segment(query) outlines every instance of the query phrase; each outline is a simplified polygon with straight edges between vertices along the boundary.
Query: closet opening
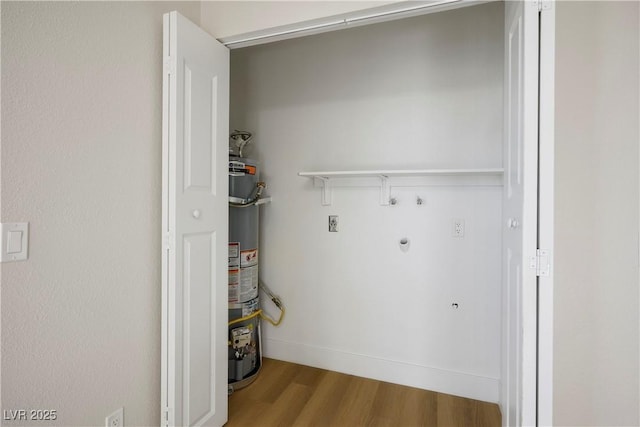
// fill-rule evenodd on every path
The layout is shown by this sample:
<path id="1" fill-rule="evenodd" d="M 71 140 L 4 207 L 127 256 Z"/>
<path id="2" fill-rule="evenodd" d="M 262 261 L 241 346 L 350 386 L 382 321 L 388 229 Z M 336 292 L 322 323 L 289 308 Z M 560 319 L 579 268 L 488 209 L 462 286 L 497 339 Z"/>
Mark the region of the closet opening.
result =
<path id="1" fill-rule="evenodd" d="M 539 119 L 541 93 L 553 93 L 539 81 L 539 69 L 553 70 L 539 56 L 541 22 L 538 2 L 487 2 L 434 13 L 229 50 L 176 12 L 165 15 L 165 50 L 163 144 L 163 314 L 162 399 L 168 424 L 208 421 L 221 426 L 227 418 L 226 386 L 229 336 L 227 326 L 227 274 L 229 218 L 228 135 L 235 130 L 252 132 L 253 144 L 242 149 L 261 172 L 260 180 L 267 183 L 259 223 L 259 276 L 288 309 L 279 329 L 264 325 L 260 349 L 267 358 L 501 405 L 503 425 L 536 424 L 537 411 L 537 284 L 544 271 L 544 251 L 538 249 L 538 130 L 550 131 Z"/>
<path id="2" fill-rule="evenodd" d="M 260 223 L 260 276 L 287 304 L 287 317 L 279 328 L 263 327 L 263 350 L 266 357 L 491 402 L 499 402 L 501 348 L 504 47 L 504 3 L 494 2 L 474 6 L 231 50 L 230 129 L 249 130 L 255 135 L 248 156 L 258 161 L 273 202 L 262 207 Z M 328 217 L 339 217 L 339 232 L 328 232 Z M 412 242 L 408 248 L 398 243 L 404 238 Z"/>

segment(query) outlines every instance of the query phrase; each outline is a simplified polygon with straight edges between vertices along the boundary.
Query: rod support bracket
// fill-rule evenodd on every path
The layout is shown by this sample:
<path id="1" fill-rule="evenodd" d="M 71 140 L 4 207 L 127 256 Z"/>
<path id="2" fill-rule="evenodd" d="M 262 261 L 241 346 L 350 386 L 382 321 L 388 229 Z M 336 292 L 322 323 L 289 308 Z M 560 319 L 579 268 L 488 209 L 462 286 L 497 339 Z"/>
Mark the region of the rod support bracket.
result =
<path id="1" fill-rule="evenodd" d="M 322 186 L 321 197 L 321 204 L 324 206 L 330 206 L 332 203 L 332 195 L 330 179 L 326 177 L 318 176 L 313 177 L 320 182 Z"/>
<path id="2" fill-rule="evenodd" d="M 384 206 L 388 206 L 390 203 L 390 188 L 389 177 L 385 175 L 380 175 L 379 177 L 381 181 L 381 182 L 380 205 Z"/>

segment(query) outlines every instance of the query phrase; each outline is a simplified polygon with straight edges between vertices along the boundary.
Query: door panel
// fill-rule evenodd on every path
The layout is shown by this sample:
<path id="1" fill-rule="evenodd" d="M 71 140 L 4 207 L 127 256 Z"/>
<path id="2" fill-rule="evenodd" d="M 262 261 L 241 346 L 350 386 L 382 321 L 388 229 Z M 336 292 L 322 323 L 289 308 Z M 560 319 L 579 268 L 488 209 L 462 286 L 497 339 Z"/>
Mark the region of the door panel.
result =
<path id="1" fill-rule="evenodd" d="M 214 270 L 211 260 L 215 258 L 215 233 L 188 234 L 184 238 L 184 311 L 185 326 L 184 331 L 185 371 L 183 388 L 184 392 L 184 400 L 190 404 L 185 410 L 185 417 L 188 421 L 188 425 L 196 425 L 200 421 L 214 415 L 215 411 L 215 366 L 211 357 L 215 344 L 213 340 L 215 336 L 215 317 L 211 315 L 215 310 L 215 298 L 209 283 L 215 283 Z"/>
<path id="2" fill-rule="evenodd" d="M 530 268 L 530 257 L 535 255 L 537 246 L 538 104 L 538 5 L 533 1 L 511 1 L 505 3 L 505 159 L 505 181 L 503 215 L 504 221 L 503 244 L 504 257 L 503 280 L 503 349 L 501 405 L 504 425 L 515 426 L 536 424 L 536 383 L 537 289 L 536 270 Z"/>
<path id="3" fill-rule="evenodd" d="M 225 171 L 228 160 L 229 52 L 213 38 L 175 11 L 164 16 L 165 41 L 164 45 L 165 67 L 163 90 L 163 280 L 162 404 L 165 410 L 163 417 L 167 425 L 186 425 L 221 426 L 227 421 L 227 280 L 226 271 L 228 224 L 228 175 L 217 176 L 220 171 Z"/>
<path id="4" fill-rule="evenodd" d="M 187 63 L 184 68 L 185 74 L 185 159 L 184 169 L 185 173 L 185 189 L 209 191 L 215 195 L 215 152 L 212 148 L 217 126 L 215 112 L 216 104 L 211 102 L 217 97 L 217 76 L 202 71 Z"/>

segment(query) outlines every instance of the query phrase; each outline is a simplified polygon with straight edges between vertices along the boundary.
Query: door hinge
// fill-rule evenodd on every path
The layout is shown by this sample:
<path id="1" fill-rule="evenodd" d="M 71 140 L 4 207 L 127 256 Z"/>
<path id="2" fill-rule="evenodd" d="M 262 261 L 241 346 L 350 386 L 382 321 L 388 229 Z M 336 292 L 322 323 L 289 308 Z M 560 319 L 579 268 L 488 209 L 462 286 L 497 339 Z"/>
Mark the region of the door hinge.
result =
<path id="1" fill-rule="evenodd" d="M 538 9 L 540 12 L 552 9 L 553 1 L 551 0 L 537 0 L 538 8 Z"/>
<path id="2" fill-rule="evenodd" d="M 170 56 L 164 58 L 163 69 L 164 67 L 164 73 L 171 75 L 175 74 L 176 70 L 176 61 L 174 57 Z"/>
<path id="3" fill-rule="evenodd" d="M 171 409 L 172 408 L 166 407 L 165 407 L 163 411 L 162 420 L 162 425 L 167 426 L 167 427 L 170 425 L 169 416 Z"/>
<path id="4" fill-rule="evenodd" d="M 545 277 L 549 276 L 550 272 L 550 260 L 549 251 L 545 250 L 537 249 L 535 256 L 530 257 L 530 268 L 536 270 L 536 276 L 540 276 Z"/>

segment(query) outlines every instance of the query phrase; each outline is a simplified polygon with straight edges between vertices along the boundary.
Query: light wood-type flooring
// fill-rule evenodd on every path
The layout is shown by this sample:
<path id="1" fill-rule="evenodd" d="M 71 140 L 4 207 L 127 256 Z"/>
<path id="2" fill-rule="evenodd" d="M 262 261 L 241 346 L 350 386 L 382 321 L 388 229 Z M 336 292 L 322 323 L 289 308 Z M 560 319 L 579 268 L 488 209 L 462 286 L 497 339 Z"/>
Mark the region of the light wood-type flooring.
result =
<path id="1" fill-rule="evenodd" d="M 397 385 L 270 359 L 263 359 L 262 371 L 254 383 L 243 389 L 235 391 L 229 398 L 229 420 L 226 427 L 247 426 L 257 427 L 280 426 L 392 426 L 396 427 L 415 426 L 485 426 L 496 427 L 501 425 L 501 415 L 497 405 L 414 388 Z"/>

